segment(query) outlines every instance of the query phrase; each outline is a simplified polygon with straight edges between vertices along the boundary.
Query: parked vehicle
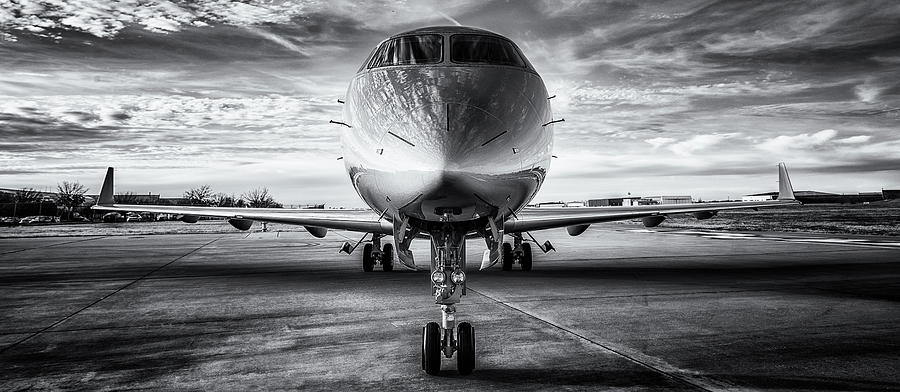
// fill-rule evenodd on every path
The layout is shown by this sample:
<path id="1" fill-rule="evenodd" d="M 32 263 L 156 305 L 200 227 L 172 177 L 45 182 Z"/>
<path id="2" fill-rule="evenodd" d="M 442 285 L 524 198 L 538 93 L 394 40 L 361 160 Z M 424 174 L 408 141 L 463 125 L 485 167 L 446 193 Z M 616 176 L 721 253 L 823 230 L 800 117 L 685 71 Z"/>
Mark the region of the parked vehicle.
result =
<path id="1" fill-rule="evenodd" d="M 109 212 L 111 213 L 104 214 L 102 217 L 103 222 L 121 222 L 125 221 L 125 220 L 124 216 L 123 216 L 117 212 Z"/>
<path id="2" fill-rule="evenodd" d="M 0 226 L 14 226 L 19 224 L 19 219 L 15 217 L 0 217 Z"/>
<path id="3" fill-rule="evenodd" d="M 128 212 L 125 217 L 125 221 L 128 222 L 140 222 L 144 221 L 144 218 L 139 214 L 131 212 Z"/>
<path id="4" fill-rule="evenodd" d="M 73 212 L 71 218 L 72 221 L 79 222 L 90 222 L 90 219 L 83 216 L 79 213 L 77 212 Z"/>
<path id="5" fill-rule="evenodd" d="M 40 215 L 42 216 L 30 216 L 23 218 L 19 221 L 19 224 L 27 225 L 34 224 L 43 224 L 58 223 L 60 218 L 53 216 L 46 216 Z"/>

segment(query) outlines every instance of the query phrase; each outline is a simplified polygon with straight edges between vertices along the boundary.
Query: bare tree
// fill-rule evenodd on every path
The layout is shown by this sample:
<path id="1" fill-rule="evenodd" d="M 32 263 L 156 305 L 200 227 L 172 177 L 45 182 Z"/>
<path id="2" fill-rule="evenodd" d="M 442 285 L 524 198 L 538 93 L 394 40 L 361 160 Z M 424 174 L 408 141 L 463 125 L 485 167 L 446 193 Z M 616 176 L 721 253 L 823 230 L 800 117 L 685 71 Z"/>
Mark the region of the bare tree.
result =
<path id="1" fill-rule="evenodd" d="M 250 208 L 282 208 L 281 204 L 276 202 L 266 187 L 252 189 L 244 194 L 243 193 L 242 198 Z"/>
<path id="2" fill-rule="evenodd" d="M 212 204 L 213 200 L 213 194 L 211 189 L 209 185 L 202 185 L 202 186 L 191 188 L 184 192 L 184 198 L 188 200 L 191 205 L 208 205 Z"/>
<path id="3" fill-rule="evenodd" d="M 132 192 L 125 192 L 120 194 L 114 195 L 114 202 L 120 204 L 129 204 L 133 205 L 136 204 L 140 204 L 137 196 Z"/>
<path id="4" fill-rule="evenodd" d="M 16 197 L 15 193 L 7 192 L 0 192 L 0 203 L 13 203 L 16 201 Z"/>
<path id="5" fill-rule="evenodd" d="M 212 205 L 218 207 L 238 207 L 237 203 L 240 199 L 236 198 L 235 194 L 216 193 L 212 198 Z"/>
<path id="6" fill-rule="evenodd" d="M 15 197 L 17 202 L 22 203 L 37 203 L 43 201 L 43 194 L 40 192 L 32 188 L 23 188 L 17 191 Z"/>
<path id="7" fill-rule="evenodd" d="M 84 193 L 88 190 L 77 181 L 73 182 L 64 181 L 57 184 L 57 195 L 56 199 L 57 205 L 62 206 L 66 211 L 68 219 L 71 219 L 72 213 L 75 208 L 82 205 L 85 201 Z"/>

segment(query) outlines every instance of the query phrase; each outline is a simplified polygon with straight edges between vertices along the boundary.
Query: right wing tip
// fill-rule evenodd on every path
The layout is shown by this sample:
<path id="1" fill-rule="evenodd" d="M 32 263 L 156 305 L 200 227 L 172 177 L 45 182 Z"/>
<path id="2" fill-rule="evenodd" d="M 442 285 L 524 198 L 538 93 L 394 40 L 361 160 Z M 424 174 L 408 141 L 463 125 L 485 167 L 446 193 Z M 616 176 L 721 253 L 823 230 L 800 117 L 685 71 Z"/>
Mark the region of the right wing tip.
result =
<path id="1" fill-rule="evenodd" d="M 778 165 L 779 171 L 779 189 L 778 200 L 795 200 L 795 197 L 789 175 L 786 166 L 784 162 L 780 162 Z"/>

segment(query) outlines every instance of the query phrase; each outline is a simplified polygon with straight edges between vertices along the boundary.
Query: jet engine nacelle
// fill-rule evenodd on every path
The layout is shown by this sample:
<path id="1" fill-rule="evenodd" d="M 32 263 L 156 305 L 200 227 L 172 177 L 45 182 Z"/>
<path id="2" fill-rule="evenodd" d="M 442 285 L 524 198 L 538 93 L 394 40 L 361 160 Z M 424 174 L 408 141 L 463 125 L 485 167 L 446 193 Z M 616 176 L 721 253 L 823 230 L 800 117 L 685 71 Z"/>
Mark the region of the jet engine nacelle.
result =
<path id="1" fill-rule="evenodd" d="M 304 226 L 305 229 L 312 235 L 317 238 L 323 238 L 326 236 L 327 232 L 327 228 L 325 228 L 314 226 Z"/>
<path id="2" fill-rule="evenodd" d="M 652 215 L 654 216 L 650 216 L 643 218 L 642 217 L 642 222 L 645 227 L 655 227 L 662 223 L 666 218 L 664 215 Z"/>
<path id="3" fill-rule="evenodd" d="M 696 219 L 701 220 L 709 219 L 717 215 L 717 211 L 701 211 L 699 212 L 695 212 L 691 214 L 696 218 Z"/>
<path id="4" fill-rule="evenodd" d="M 254 221 L 249 219 L 233 218 L 228 219 L 228 223 L 234 227 L 240 230 L 245 231 L 250 229 Z"/>
<path id="5" fill-rule="evenodd" d="M 179 218 L 182 222 L 189 223 L 197 223 L 199 219 L 199 216 L 195 215 L 183 215 Z"/>
<path id="6" fill-rule="evenodd" d="M 590 224 L 585 224 L 587 225 L 583 225 L 567 226 L 566 229 L 567 231 L 570 236 L 577 236 L 581 234 L 587 230 L 590 226 Z"/>

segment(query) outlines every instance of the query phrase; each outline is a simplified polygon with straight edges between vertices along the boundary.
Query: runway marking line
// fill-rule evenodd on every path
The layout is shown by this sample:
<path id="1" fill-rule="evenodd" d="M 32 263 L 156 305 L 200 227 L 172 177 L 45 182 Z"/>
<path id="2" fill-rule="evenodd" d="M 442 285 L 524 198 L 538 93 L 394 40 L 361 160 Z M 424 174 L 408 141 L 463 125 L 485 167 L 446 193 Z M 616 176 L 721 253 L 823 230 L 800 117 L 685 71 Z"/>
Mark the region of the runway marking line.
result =
<path id="1" fill-rule="evenodd" d="M 479 290 L 468 288 L 468 290 L 484 297 L 500 305 L 541 322 L 600 348 L 606 351 L 684 385 L 703 391 L 715 391 L 734 390 L 737 386 L 721 380 L 716 380 L 702 375 L 698 373 L 690 374 L 690 370 L 681 369 L 667 363 L 664 360 L 637 352 L 631 352 L 625 348 L 617 347 L 612 343 L 598 341 L 574 330 L 542 317 L 528 312 L 516 306 L 490 296 Z"/>
<path id="2" fill-rule="evenodd" d="M 111 292 L 76 311 L 49 325 L 7 346 L 0 348 L 0 353 L 5 352 L 43 333 L 61 324 L 84 311 L 112 296 L 122 291 L 153 274 L 184 258 L 225 237 L 226 236 L 220 236 L 160 266 L 152 270 Z"/>
<path id="3" fill-rule="evenodd" d="M 747 239 L 750 240 L 763 240 L 792 243 L 813 243 L 818 244 L 862 247 L 895 249 L 900 247 L 900 243 L 896 242 L 884 242 L 870 239 L 848 238 L 822 237 L 821 238 L 811 237 L 772 236 L 749 233 L 722 232 L 714 231 L 692 230 L 660 231 L 655 231 L 649 230 L 645 232 L 654 232 L 666 234 L 670 234 L 691 235 L 710 239 L 733 240 Z M 635 232 L 644 232 L 646 231 L 629 230 Z"/>
<path id="4" fill-rule="evenodd" d="M 19 249 L 11 251 L 8 251 L 0 253 L 0 256 L 10 254 L 17 253 L 30 250 L 41 249 L 63 245 L 81 242 L 83 242 L 101 239 L 110 237 L 108 236 L 98 236 L 94 237 L 63 242 L 36 247 Z"/>

